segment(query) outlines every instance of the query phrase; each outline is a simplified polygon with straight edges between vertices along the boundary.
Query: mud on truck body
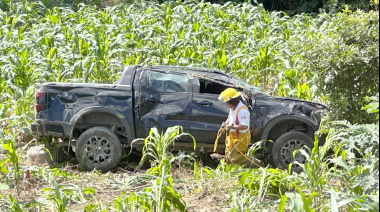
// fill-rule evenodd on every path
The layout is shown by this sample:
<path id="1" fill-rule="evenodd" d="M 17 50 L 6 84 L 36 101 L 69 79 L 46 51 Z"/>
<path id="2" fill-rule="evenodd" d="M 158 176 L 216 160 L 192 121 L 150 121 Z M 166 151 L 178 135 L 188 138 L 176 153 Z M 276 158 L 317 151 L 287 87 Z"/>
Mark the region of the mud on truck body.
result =
<path id="1" fill-rule="evenodd" d="M 248 106 L 251 112 L 251 123 L 252 143 L 260 141 L 274 141 L 265 143 L 261 156 L 268 156 L 273 165 L 279 168 L 286 169 L 294 160 L 304 162 L 302 155 L 293 156 L 294 150 L 309 147 L 313 147 L 314 133 L 318 130 L 321 118 L 326 111 L 326 106 L 318 103 L 294 99 L 268 96 L 264 94 L 257 88 L 249 85 L 234 76 L 229 75 L 216 70 L 191 67 L 159 66 L 148 67 L 132 66 L 126 66 L 124 70 L 116 84 L 62 83 L 46 83 L 41 85 L 36 93 L 36 118 L 30 127 L 37 138 L 49 136 L 58 137 L 61 142 L 55 144 L 56 152 L 67 149 L 73 152 L 79 162 L 84 161 L 84 169 L 89 170 L 97 169 L 105 172 L 115 167 L 121 158 L 123 147 L 130 147 L 131 142 L 137 138 L 145 138 L 149 133 L 150 129 L 155 127 L 161 130 L 177 125 L 183 126 L 184 131 L 193 135 L 196 141 L 196 152 L 212 153 L 215 139 L 222 122 L 226 120 L 229 110 L 225 104 L 218 101 L 219 94 L 227 88 L 233 87 L 242 91 L 243 102 Z M 190 137 L 184 137 L 176 143 L 175 148 L 182 149 L 194 150 L 193 142 Z M 224 153 L 224 140 L 220 139 L 216 152 Z M 133 144 L 140 151 L 143 143 Z"/>

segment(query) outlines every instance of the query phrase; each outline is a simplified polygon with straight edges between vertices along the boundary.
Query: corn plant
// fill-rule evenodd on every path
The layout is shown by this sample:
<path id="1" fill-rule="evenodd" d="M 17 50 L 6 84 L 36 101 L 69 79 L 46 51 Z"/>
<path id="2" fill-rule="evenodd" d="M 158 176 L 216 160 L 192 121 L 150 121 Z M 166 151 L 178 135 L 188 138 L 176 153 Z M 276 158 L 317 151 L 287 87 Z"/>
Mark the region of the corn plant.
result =
<path id="1" fill-rule="evenodd" d="M 298 150 L 306 159 L 306 164 L 301 164 L 295 161 L 295 164 L 301 166 L 303 170 L 301 174 L 295 174 L 288 177 L 289 184 L 296 189 L 298 193 L 287 193 L 281 197 L 281 202 L 280 207 L 284 210 L 286 201 L 289 202 L 291 210 L 311 211 L 316 210 L 323 211 L 328 210 L 328 202 L 329 198 L 324 195 L 331 186 L 330 179 L 330 170 L 329 165 L 331 162 L 328 158 L 332 144 L 332 140 L 328 137 L 323 146 L 319 147 L 319 141 L 318 134 L 316 134 L 315 139 L 314 146 L 310 153 L 309 153 L 304 150 Z M 307 188 L 308 193 L 304 192 L 301 188 Z M 289 167 L 289 172 L 291 172 L 291 164 Z M 301 182 L 296 184 L 297 180 Z M 295 152 L 292 154 L 296 154 L 296 150 Z M 331 206 L 333 209 L 335 206 Z"/>
<path id="2" fill-rule="evenodd" d="M 0 136 L 2 143 L 2 148 L 4 148 L 7 152 L 8 158 L 2 159 L 1 161 L 2 165 L 1 169 L 3 173 L 8 173 L 8 175 L 11 169 L 11 173 L 13 174 L 16 190 L 17 188 L 17 194 L 20 195 L 20 181 L 22 173 L 20 166 L 21 160 L 21 156 L 30 143 L 26 144 L 22 148 L 18 150 L 15 147 L 14 142 L 15 141 L 10 138 L 5 136 L 3 132 L 4 131 L 0 131 Z M 10 161 L 12 165 L 5 168 L 5 166 L 8 161 Z"/>
<path id="3" fill-rule="evenodd" d="M 101 211 L 101 212 L 105 212 L 108 210 L 104 209 L 104 206 L 101 201 L 98 202 L 94 203 L 86 206 L 85 209 L 85 211 L 93 212 L 92 211 L 96 212 Z"/>
<path id="4" fill-rule="evenodd" d="M 17 212 L 23 212 L 26 211 L 22 209 L 22 207 L 18 201 L 11 195 L 9 195 L 10 203 L 10 209 L 11 207 L 12 211 Z"/>
<path id="5" fill-rule="evenodd" d="M 118 211 L 151 211 L 155 212 L 166 211 L 171 211 L 173 208 L 177 211 L 186 211 L 186 203 L 181 199 L 181 195 L 176 192 L 173 187 L 173 182 L 171 176 L 167 174 L 167 170 L 163 170 L 159 173 L 162 173 L 162 175 L 151 181 L 152 185 L 139 192 L 132 192 L 126 199 L 122 199 L 120 195 L 115 202 Z M 163 169 L 167 168 L 164 165 L 162 168 Z"/>
<path id="6" fill-rule="evenodd" d="M 260 168 L 260 169 L 244 172 L 239 175 L 239 184 L 243 187 L 247 187 L 249 192 L 253 195 L 257 196 L 259 202 L 264 200 L 264 195 L 274 198 L 278 197 L 287 190 L 287 179 L 288 175 L 287 172 L 280 170 L 264 168 Z"/>
<path id="7" fill-rule="evenodd" d="M 57 182 L 54 182 L 54 189 L 50 188 L 46 188 L 42 190 L 42 192 L 53 191 L 54 191 L 54 194 L 49 194 L 45 196 L 53 203 L 56 212 L 57 211 L 62 212 L 66 212 L 67 210 L 67 206 L 69 202 L 70 198 L 71 197 L 65 194 L 65 193 L 61 191 L 61 187 L 59 186 Z"/>
<path id="8" fill-rule="evenodd" d="M 152 128 L 148 136 L 144 141 L 143 155 L 139 167 L 141 167 L 146 160 L 150 160 L 152 168 L 151 167 L 147 173 L 160 176 L 162 174 L 161 171 L 164 170 L 168 173 L 170 171 L 172 162 L 173 162 L 179 158 L 170 153 L 169 150 L 170 146 L 174 144 L 176 140 L 183 136 L 189 136 L 193 138 L 194 150 L 196 145 L 194 138 L 190 134 L 182 132 L 182 127 L 178 126 L 174 126 L 167 129 L 165 133 L 160 134 L 156 128 Z M 133 142 L 140 141 L 143 139 L 138 139 L 133 141 L 131 145 L 133 146 Z"/>
<path id="9" fill-rule="evenodd" d="M 281 200 L 279 206 L 279 212 L 281 212 L 285 211 L 285 204 L 288 200 L 289 203 L 289 207 L 288 205 L 290 211 L 295 211 L 310 212 L 317 211 L 316 209 L 311 208 L 311 205 L 313 205 L 313 197 L 318 194 L 314 193 L 312 193 L 308 198 L 306 195 L 297 185 L 294 185 L 298 193 L 287 193 L 281 197 Z M 318 211 L 327 211 L 328 210 L 324 210 L 318 209 Z"/>
<path id="10" fill-rule="evenodd" d="M 210 179 L 216 179 L 222 181 L 226 181 L 238 178 L 239 174 L 243 172 L 244 171 L 242 167 L 242 166 L 234 164 L 228 164 L 223 160 L 222 159 L 216 170 L 209 170 L 211 169 L 205 167 L 198 169 L 195 163 L 194 168 L 194 176 L 195 180 L 204 181 Z"/>
<path id="11" fill-rule="evenodd" d="M 312 200 L 311 205 L 315 207 L 323 205 L 325 200 L 322 194 L 323 194 L 326 188 L 329 183 L 328 179 L 329 169 L 329 162 L 325 160 L 327 156 L 331 147 L 331 139 L 327 138 L 327 142 L 321 147 L 319 147 L 319 140 L 317 134 L 315 137 L 314 147 L 309 155 L 305 150 L 300 150 L 305 157 L 307 162 L 303 164 L 296 162 L 295 163 L 302 167 L 303 173 L 307 176 L 303 182 L 310 192 L 313 194 L 311 200 Z M 289 170 L 292 168 L 289 166 Z"/>
<path id="12" fill-rule="evenodd" d="M 239 174 L 239 186 L 237 187 L 244 188 L 230 193 L 230 202 L 232 206 L 231 211 L 256 211 L 268 209 L 278 198 L 279 196 L 287 190 L 287 180 L 286 182 L 287 173 L 281 170 L 270 169 L 266 168 L 258 168 L 260 169 L 246 171 Z"/>

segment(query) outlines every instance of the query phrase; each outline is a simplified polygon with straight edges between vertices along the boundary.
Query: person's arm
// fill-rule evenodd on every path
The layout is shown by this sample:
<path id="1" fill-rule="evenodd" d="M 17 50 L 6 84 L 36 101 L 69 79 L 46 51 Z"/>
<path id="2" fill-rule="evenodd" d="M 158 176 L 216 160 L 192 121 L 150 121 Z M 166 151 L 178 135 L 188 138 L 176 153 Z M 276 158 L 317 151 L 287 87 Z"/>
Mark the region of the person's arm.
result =
<path id="1" fill-rule="evenodd" d="M 223 122 L 221 127 L 224 128 L 228 126 L 229 124 L 229 120 L 228 119 L 224 122 Z"/>

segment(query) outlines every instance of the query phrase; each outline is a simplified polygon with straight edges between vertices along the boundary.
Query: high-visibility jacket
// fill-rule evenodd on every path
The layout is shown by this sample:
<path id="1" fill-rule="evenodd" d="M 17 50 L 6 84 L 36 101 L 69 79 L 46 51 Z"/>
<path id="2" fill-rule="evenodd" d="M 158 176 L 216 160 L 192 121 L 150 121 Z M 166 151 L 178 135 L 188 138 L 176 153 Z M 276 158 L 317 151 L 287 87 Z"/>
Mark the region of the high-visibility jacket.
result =
<path id="1" fill-rule="evenodd" d="M 243 131 L 236 130 L 235 132 L 231 130 L 230 132 L 227 132 L 226 141 L 226 147 L 225 152 L 226 158 L 226 162 L 232 164 L 230 163 L 249 166 L 251 165 L 251 160 L 245 156 L 245 152 L 246 153 L 251 140 L 251 134 L 249 129 L 249 125 L 248 124 L 248 129 Z M 244 109 L 248 110 L 249 111 L 247 107 L 244 105 L 239 107 L 238 110 L 236 114 L 236 118 L 234 122 L 234 124 L 238 125 L 239 124 L 239 112 Z"/>

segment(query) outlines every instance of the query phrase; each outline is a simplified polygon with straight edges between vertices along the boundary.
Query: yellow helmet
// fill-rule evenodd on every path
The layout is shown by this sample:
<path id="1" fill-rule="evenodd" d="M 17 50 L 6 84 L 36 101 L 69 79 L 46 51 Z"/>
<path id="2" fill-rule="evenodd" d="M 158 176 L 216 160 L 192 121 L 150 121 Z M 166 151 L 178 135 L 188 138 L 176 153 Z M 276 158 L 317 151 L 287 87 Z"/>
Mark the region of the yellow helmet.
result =
<path id="1" fill-rule="evenodd" d="M 220 95 L 218 99 L 220 100 L 218 101 L 226 102 L 231 100 L 232 99 L 239 97 L 241 94 L 240 92 L 233 88 L 229 88 L 225 90 L 220 94 Z"/>

